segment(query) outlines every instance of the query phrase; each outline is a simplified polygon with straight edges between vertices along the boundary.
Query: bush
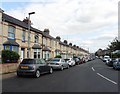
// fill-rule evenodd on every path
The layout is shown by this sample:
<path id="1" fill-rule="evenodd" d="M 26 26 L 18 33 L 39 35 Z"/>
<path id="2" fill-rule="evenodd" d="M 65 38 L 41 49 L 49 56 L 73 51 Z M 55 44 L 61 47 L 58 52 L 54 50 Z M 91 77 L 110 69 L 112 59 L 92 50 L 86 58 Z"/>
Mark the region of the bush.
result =
<path id="1" fill-rule="evenodd" d="M 2 63 L 17 63 L 17 62 L 19 58 L 20 57 L 18 53 L 10 50 L 2 50 Z"/>
<path id="2" fill-rule="evenodd" d="M 56 55 L 55 58 L 62 58 L 62 56 L 60 55 Z"/>

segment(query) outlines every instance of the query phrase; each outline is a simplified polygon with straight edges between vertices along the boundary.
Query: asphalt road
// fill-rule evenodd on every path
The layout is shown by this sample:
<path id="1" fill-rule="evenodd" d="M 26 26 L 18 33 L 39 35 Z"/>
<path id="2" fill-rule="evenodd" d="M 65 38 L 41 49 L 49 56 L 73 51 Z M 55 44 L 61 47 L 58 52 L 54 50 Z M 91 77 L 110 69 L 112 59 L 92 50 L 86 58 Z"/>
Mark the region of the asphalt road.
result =
<path id="1" fill-rule="evenodd" d="M 118 88 L 119 83 L 118 82 L 118 75 L 119 71 L 114 70 L 110 67 L 109 67 L 103 63 L 100 59 L 97 59 L 80 65 L 77 65 L 68 69 L 66 69 L 62 71 L 54 71 L 54 73 L 52 74 L 45 74 L 40 77 L 41 78 L 25 77 L 20 77 L 20 78 L 16 76 L 5 79 L 2 80 L 2 92 L 118 92 L 119 89 Z"/>

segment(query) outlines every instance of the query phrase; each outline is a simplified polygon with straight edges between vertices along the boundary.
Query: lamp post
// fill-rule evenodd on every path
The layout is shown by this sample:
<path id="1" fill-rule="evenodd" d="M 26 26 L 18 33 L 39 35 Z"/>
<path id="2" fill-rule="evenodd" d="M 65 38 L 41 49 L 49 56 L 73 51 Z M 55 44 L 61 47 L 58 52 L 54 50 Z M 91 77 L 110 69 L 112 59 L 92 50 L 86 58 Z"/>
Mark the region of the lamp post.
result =
<path id="1" fill-rule="evenodd" d="M 29 12 L 31 13 L 27 13 L 29 14 L 28 23 L 28 54 L 27 56 L 29 59 L 30 55 L 30 28 L 31 24 L 30 19 L 30 15 L 35 14 L 35 12 Z"/>

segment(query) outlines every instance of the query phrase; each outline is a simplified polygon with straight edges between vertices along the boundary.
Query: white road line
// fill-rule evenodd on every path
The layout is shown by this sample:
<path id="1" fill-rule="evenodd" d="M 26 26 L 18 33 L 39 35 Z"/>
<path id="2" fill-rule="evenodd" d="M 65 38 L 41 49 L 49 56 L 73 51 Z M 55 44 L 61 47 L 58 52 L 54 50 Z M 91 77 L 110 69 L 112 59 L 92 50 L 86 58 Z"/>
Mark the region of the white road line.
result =
<path id="1" fill-rule="evenodd" d="M 108 78 L 104 76 L 99 73 L 96 74 L 110 82 L 112 82 L 112 83 L 117 85 L 117 83 L 116 82 L 111 80 Z"/>
<path id="2" fill-rule="evenodd" d="M 95 70 L 92 66 L 92 70 L 95 71 Z"/>

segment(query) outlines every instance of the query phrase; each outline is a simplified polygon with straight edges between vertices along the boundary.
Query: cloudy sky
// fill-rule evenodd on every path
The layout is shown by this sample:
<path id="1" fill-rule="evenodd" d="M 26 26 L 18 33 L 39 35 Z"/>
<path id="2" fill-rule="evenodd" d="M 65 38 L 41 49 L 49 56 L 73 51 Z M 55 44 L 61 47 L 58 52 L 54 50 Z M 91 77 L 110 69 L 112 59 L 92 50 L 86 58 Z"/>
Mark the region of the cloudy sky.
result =
<path id="1" fill-rule="evenodd" d="M 31 20 L 33 24 L 32 26 L 38 29 L 43 30 L 48 27 L 50 31 L 50 33 L 53 37 L 60 36 L 63 42 L 65 39 L 69 41 L 67 42 L 72 42 L 72 43 L 84 48 L 87 50 L 89 49 L 90 52 L 94 52 L 100 48 L 105 49 L 110 42 L 116 37 L 118 36 L 118 1 L 120 0 L 14 0 L 8 1 L 10 0 L 5 0 L 0 3 L 1 4 L 1 8 L 8 14 L 18 19 L 22 20 L 26 17 L 28 17 L 28 13 L 33 11 L 36 13 L 32 15 L 31 16 Z"/>

